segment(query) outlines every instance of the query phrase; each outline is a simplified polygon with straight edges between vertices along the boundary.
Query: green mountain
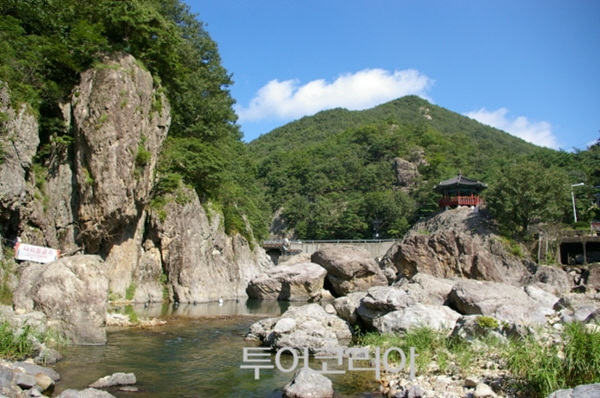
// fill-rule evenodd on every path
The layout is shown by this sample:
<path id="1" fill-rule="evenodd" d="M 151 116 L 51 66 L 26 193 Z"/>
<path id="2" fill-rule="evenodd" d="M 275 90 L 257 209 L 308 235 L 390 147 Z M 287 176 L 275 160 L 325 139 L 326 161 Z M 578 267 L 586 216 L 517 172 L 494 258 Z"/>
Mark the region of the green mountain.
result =
<path id="1" fill-rule="evenodd" d="M 537 147 L 511 135 L 430 103 L 416 96 L 406 96 L 364 111 L 330 110 L 289 123 L 268 133 L 249 143 L 248 148 L 258 161 L 258 179 L 266 188 L 268 201 L 273 211 L 280 209 L 284 223 L 300 239 L 328 239 L 394 237 L 402 235 L 414 221 L 437 210 L 437 196 L 432 189 L 435 184 L 460 172 L 469 177 L 492 183 L 498 178 L 503 166 L 525 157 L 533 157 L 541 151 L 556 152 Z"/>

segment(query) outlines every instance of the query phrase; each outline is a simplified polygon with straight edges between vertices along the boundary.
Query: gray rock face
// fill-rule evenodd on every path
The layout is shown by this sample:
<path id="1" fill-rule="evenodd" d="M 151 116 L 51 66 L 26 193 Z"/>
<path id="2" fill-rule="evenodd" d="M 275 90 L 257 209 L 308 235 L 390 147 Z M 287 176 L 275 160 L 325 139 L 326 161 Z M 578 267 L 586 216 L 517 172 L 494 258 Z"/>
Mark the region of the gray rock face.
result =
<path id="1" fill-rule="evenodd" d="M 105 59 L 107 67 L 88 70 L 81 74 L 81 83 L 74 90 L 73 116 L 75 131 L 75 166 L 80 202 L 78 210 L 81 238 L 85 242 L 87 251 L 93 253 L 99 250 L 102 241 L 123 231 L 124 227 L 138 220 L 141 207 L 147 203 L 154 181 L 153 173 L 161 146 L 170 125 L 170 110 L 164 94 L 155 91 L 151 74 L 138 66 L 131 55 L 122 55 L 112 59 Z M 155 101 L 161 104 L 158 108 L 153 105 Z"/>
<path id="2" fill-rule="evenodd" d="M 547 398 L 596 398 L 600 396 L 600 383 L 593 384 L 581 385 L 571 389 L 566 389 L 558 390 L 550 394 Z"/>
<path id="3" fill-rule="evenodd" d="M 345 321 L 335 315 L 329 314 L 318 304 L 308 304 L 303 306 L 291 307 L 279 318 L 268 318 L 255 323 L 250 327 L 250 333 L 261 341 L 265 345 L 275 349 L 289 347 L 302 351 L 306 347 L 311 355 L 320 351 L 329 348 L 345 347 L 350 341 L 352 336 L 350 327 Z"/>
<path id="4" fill-rule="evenodd" d="M 394 244 L 381 261 L 380 266 L 385 269 L 395 269 L 399 278 L 404 277 L 411 278 L 418 273 L 429 274 L 439 278 L 464 278 L 511 283 L 522 286 L 524 278 L 530 276 L 522 260 L 506 251 L 499 237 L 495 235 L 483 216 L 467 208 L 459 208 L 452 210 L 447 210 L 428 220 L 415 225 L 400 242 Z"/>
<path id="5" fill-rule="evenodd" d="M 283 396 L 287 398 L 331 398 L 334 396 L 334 392 L 331 380 L 312 369 L 308 368 L 302 368 L 301 370 L 297 371 L 292 380 L 283 388 Z"/>
<path id="6" fill-rule="evenodd" d="M 1 208 L 15 211 L 26 202 L 26 173 L 30 170 L 33 158 L 39 145 L 38 126 L 37 120 L 27 106 L 23 105 L 16 111 L 10 107 L 10 100 L 9 89 L 5 83 L 0 80 L 0 112 L 7 116 L 0 124 L 0 137 L 2 160 L 0 164 L 0 204 Z"/>
<path id="7" fill-rule="evenodd" d="M 74 344 L 106 344 L 106 333 L 104 328 L 106 315 L 108 294 L 108 281 L 104 274 L 102 261 L 98 256 L 80 255 L 71 257 L 62 258 L 49 264 L 32 264 L 23 270 L 20 282 L 13 299 L 15 308 L 27 311 L 42 311 L 50 321 L 54 321 L 57 328 Z"/>
<path id="8" fill-rule="evenodd" d="M 420 177 L 420 173 L 419 173 L 417 168 L 418 164 L 414 164 L 408 161 L 401 158 L 395 158 L 393 161 L 393 167 L 395 174 L 396 180 L 399 186 L 404 189 L 409 188 L 414 185 L 415 181 Z"/>
<path id="9" fill-rule="evenodd" d="M 545 320 L 544 312 L 537 303 L 530 298 L 522 289 L 508 284 L 470 280 L 461 280 L 456 283 L 449 295 L 449 306 L 464 315 L 484 315 L 493 317 L 499 320 L 519 324 L 543 324 Z"/>
<path id="10" fill-rule="evenodd" d="M 352 292 L 361 291 L 365 291 L 372 286 L 387 286 L 387 279 L 367 250 L 354 246 L 327 246 L 314 253 L 311 257 L 311 261 L 320 265 L 327 270 L 327 279 L 331 285 L 334 295 L 342 296 Z"/>
<path id="11" fill-rule="evenodd" d="M 327 271 L 318 264 L 307 262 L 289 265 L 281 265 L 271 268 L 264 273 L 260 274 L 251 280 L 246 290 L 250 298 L 263 299 L 274 299 L 286 301 L 314 301 L 320 299 L 324 281 Z"/>
<path id="12" fill-rule="evenodd" d="M 268 269 L 272 264 L 262 249 L 258 248 L 251 249 L 249 243 L 240 235 L 229 237 L 221 229 L 221 214 L 213 213 L 209 219 L 195 192 L 183 187 L 179 194 L 189 199 L 186 203 L 179 203 L 171 199 L 164 207 L 164 219 L 157 214 L 151 214 L 150 228 L 153 232 L 148 237 L 160 250 L 163 267 L 167 274 L 169 284 L 172 288 L 171 299 L 176 302 L 187 303 L 223 300 L 247 297 L 246 288 L 251 279 Z"/>

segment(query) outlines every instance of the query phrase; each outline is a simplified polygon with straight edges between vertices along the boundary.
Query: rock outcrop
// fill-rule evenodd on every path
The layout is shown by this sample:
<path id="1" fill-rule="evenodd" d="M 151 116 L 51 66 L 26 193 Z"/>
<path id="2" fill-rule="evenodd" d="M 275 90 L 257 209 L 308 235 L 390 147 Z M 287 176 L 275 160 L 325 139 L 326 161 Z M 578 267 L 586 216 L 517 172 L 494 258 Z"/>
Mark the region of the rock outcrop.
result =
<path id="1" fill-rule="evenodd" d="M 154 247 L 159 248 L 162 267 L 168 278 L 169 295 L 172 301 L 184 303 L 215 301 L 221 298 L 225 300 L 247 297 L 246 288 L 251 279 L 269 268 L 272 264 L 263 250 L 257 247 L 251 248 L 247 240 L 240 235 L 227 236 L 222 229 L 222 216 L 214 211 L 209 218 L 194 191 L 186 188 L 181 188 L 179 195 L 187 200 L 169 200 L 160 213 L 151 213 L 150 230 L 144 243 L 144 247 Z"/>
<path id="2" fill-rule="evenodd" d="M 358 247 L 349 245 L 345 246 L 341 245 L 339 246 L 326 246 L 314 253 L 311 257 L 311 261 L 320 265 L 327 270 L 327 280 L 331 286 L 332 293 L 338 296 L 342 296 L 352 292 L 361 291 L 365 291 L 372 286 L 383 286 L 387 285 L 387 279 L 368 251 Z"/>
<path id="3" fill-rule="evenodd" d="M 248 285 L 247 290 L 249 298 L 278 300 L 287 301 L 314 301 L 319 300 L 322 296 L 323 285 L 327 272 L 324 268 L 317 264 L 307 262 L 288 265 L 280 265 L 272 268 L 252 279 Z"/>
<path id="4" fill-rule="evenodd" d="M 335 315 L 329 314 L 318 304 L 314 303 L 296 307 L 290 307 L 281 317 L 264 319 L 253 324 L 247 337 L 260 340 L 264 346 L 268 346 L 275 350 L 287 347 L 296 349 L 302 352 L 306 348 L 310 354 L 315 354 L 323 350 L 347 346 L 352 337 L 351 329 L 345 321 Z"/>
<path id="5" fill-rule="evenodd" d="M 28 213 L 24 208 L 26 203 L 31 199 L 28 195 L 28 175 L 31 171 L 33 159 L 40 141 L 38 134 L 38 122 L 31 109 L 22 104 L 18 110 L 11 108 L 10 93 L 8 86 L 0 80 L 0 113 L 3 117 L 0 122 L 0 235 L 5 236 L 7 231 L 18 228 L 23 217 L 27 215 L 21 213 Z"/>
<path id="6" fill-rule="evenodd" d="M 107 240 L 112 244 L 112 237 L 121 235 L 129 225 L 136 223 L 143 207 L 149 200 L 151 190 L 154 184 L 154 171 L 160 150 L 170 125 L 170 108 L 165 96 L 154 88 L 151 74 L 137 65 L 135 59 L 129 55 L 123 55 L 106 61 L 107 67 L 91 69 L 81 74 L 81 83 L 74 89 L 73 118 L 75 133 L 75 166 L 79 197 L 78 217 L 81 237 L 86 246 L 86 251 L 93 253 L 98 251 Z"/>
<path id="7" fill-rule="evenodd" d="M 394 245 L 383 258 L 380 264 L 382 268 L 395 270 L 398 278 L 405 277 L 410 279 L 418 273 L 425 273 L 441 278 L 452 278 L 456 277 L 509 283 L 521 286 L 530 275 L 524 260 L 509 252 L 505 247 L 501 238 L 494 233 L 486 218 L 480 213 L 467 208 L 458 208 L 445 211 L 426 221 L 418 223 L 406 234 L 402 240 Z"/>
<path id="8" fill-rule="evenodd" d="M 9 89 L 3 84 L 0 93 L 0 111 L 7 117 L 2 119 L 2 161 L 0 165 L 0 235 L 14 240 L 18 235 L 26 243 L 60 249 L 64 256 L 81 253 L 100 255 L 111 298 L 139 302 L 158 302 L 166 299 L 182 302 L 196 302 L 247 297 L 245 290 L 249 280 L 273 265 L 262 249 L 240 235 L 228 236 L 223 230 L 222 216 L 218 212 L 203 208 L 195 191 L 183 187 L 171 196 L 165 196 L 163 207 L 149 206 L 156 180 L 156 164 L 170 125 L 170 106 L 160 88 L 155 86 L 151 75 L 130 55 L 124 53 L 105 57 L 103 65 L 83 72 L 79 84 L 73 89 L 71 102 L 56 105 L 64 119 L 64 131 L 45 139 L 43 146 L 48 154 L 41 165 L 33 165 L 33 159 L 40 144 L 37 118 L 26 106 L 14 111 L 10 106 Z"/>
<path id="9" fill-rule="evenodd" d="M 106 343 L 105 321 L 107 308 L 108 290 L 108 281 L 104 274 L 104 265 L 98 256 L 86 255 L 81 255 L 63 258 L 48 264 L 30 264 L 22 272 L 19 285 L 15 292 L 14 301 L 16 311 L 42 311 L 59 331 L 74 344 L 91 345 Z"/>

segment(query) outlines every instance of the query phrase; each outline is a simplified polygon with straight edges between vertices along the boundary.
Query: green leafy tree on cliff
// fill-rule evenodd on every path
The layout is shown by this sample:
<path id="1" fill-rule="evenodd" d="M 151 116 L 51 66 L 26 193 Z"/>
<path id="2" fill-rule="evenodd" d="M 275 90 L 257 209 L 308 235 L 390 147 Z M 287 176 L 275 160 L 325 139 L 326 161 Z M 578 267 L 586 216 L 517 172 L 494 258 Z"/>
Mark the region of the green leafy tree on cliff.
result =
<path id="1" fill-rule="evenodd" d="M 0 0 L 0 80 L 8 84 L 15 107 L 24 102 L 40 115 L 40 137 L 42 149 L 52 136 L 70 134 L 64 127 L 59 104 L 68 100 L 73 87 L 79 80 L 79 73 L 102 62 L 103 56 L 125 52 L 133 55 L 155 78 L 155 89 L 164 91 L 171 105 L 172 124 L 161 160 L 159 191 L 164 193 L 166 187 L 174 188 L 172 182 L 181 180 L 195 188 L 202 200 L 218 202 L 224 210 L 228 232 L 240 232 L 250 237 L 244 218 L 251 222 L 255 231 L 263 235 L 266 230 L 265 211 L 260 205 L 262 201 L 254 179 L 254 168 L 243 144 L 229 89 L 233 82 L 231 76 L 222 65 L 217 45 L 204 29 L 203 25 L 181 0 L 101 0 L 93 1 L 71 0 Z M 43 156 L 38 156 L 38 163 L 44 164 Z"/>
<path id="2" fill-rule="evenodd" d="M 505 233 L 523 236 L 527 233 L 531 224 L 537 221 L 543 222 L 560 221 L 564 215 L 569 203 L 569 180 L 564 171 L 556 168 L 547 168 L 537 162 L 529 160 L 522 160 L 511 164 L 505 167 L 495 182 L 487 192 L 486 199 L 489 209 L 502 228 Z"/>

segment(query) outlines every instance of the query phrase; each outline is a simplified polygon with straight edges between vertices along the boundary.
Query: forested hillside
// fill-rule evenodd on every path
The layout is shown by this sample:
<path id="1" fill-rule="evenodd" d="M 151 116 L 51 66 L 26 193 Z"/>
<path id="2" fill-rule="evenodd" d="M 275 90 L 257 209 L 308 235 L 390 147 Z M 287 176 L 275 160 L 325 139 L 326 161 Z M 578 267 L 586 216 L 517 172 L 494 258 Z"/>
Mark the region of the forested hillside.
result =
<path id="1" fill-rule="evenodd" d="M 210 201 L 223 211 L 227 231 L 251 235 L 243 218 L 247 216 L 257 236 L 266 233 L 265 213 L 260 207 L 259 193 L 254 183 L 253 169 L 249 162 L 232 106 L 234 102 L 227 88 L 232 84 L 231 76 L 221 64 L 217 46 L 185 4 L 178 0 L 81 1 L 77 0 L 47 1 L 42 0 L 0 2 L 0 83 L 10 89 L 11 106 L 17 110 L 22 103 L 32 108 L 39 117 L 41 144 L 33 166 L 43 170 L 47 165 L 48 147 L 52 142 L 71 147 L 74 135 L 65 125 L 59 105 L 69 101 L 73 87 L 79 82 L 81 72 L 91 67 L 101 67 L 105 56 L 120 53 L 129 53 L 145 68 L 153 74 L 156 93 L 165 93 L 171 106 L 172 123 L 161 157 L 154 206 L 162 206 L 161 198 L 178 187 L 181 182 L 191 185 L 205 202 Z M 142 151 L 139 161 L 144 162 Z"/>
<path id="2" fill-rule="evenodd" d="M 102 68 L 107 55 L 131 53 L 141 66 L 152 73 L 156 95 L 165 94 L 171 107 L 172 123 L 161 153 L 155 189 L 149 206 L 159 210 L 165 205 L 166 197 L 184 183 L 194 188 L 204 204 L 210 203 L 223 214 L 226 232 L 265 238 L 269 216 L 277 212 L 293 236 L 301 238 L 349 238 L 394 237 L 402 235 L 413 222 L 438 210 L 432 187 L 436 184 L 459 173 L 489 183 L 488 200 L 496 215 L 505 220 L 508 228 L 526 229 L 533 220 L 570 221 L 569 184 L 584 182 L 578 193 L 584 199 L 577 202 L 581 221 L 600 216 L 589 200 L 600 183 L 599 145 L 574 153 L 543 149 L 411 95 L 361 112 L 335 109 L 306 117 L 276 129 L 249 144 L 243 144 L 230 93 L 232 77 L 221 64 L 218 47 L 186 5 L 179 0 L 101 0 L 90 2 L 75 0 L 0 1 L 0 85 L 9 89 L 13 110 L 25 104 L 38 115 L 40 143 L 32 169 L 38 177 L 48 168 L 51 144 L 64 147 L 66 156 L 73 156 L 73 133 L 65 123 L 61 105 L 72 100 L 72 88 L 79 83 L 81 73 L 91 67 Z M 526 205 L 508 202 L 531 197 L 531 192 L 538 192 Z M 147 153 L 138 150 L 139 164 L 144 164 Z M 553 209 L 539 211 L 549 203 L 556 203 Z M 4 150 L 0 142 L 0 163 Z M 544 180 L 549 186 L 535 186 Z M 528 214 L 516 214 L 525 207 Z"/>
<path id="3" fill-rule="evenodd" d="M 365 111 L 329 110 L 288 124 L 260 137 L 248 145 L 259 161 L 258 177 L 267 189 L 269 202 L 273 211 L 281 210 L 281 218 L 291 234 L 302 239 L 398 237 L 415 221 L 436 211 L 438 196 L 432 190 L 434 185 L 459 173 L 485 182 L 494 187 L 501 182 L 503 189 L 490 189 L 492 202 L 500 207 L 519 208 L 510 202 L 519 197 L 528 197 L 523 192 L 536 193 L 527 216 L 533 219 L 547 217 L 568 220 L 568 181 L 580 180 L 592 183 L 595 163 L 582 161 L 596 155 L 592 150 L 574 154 L 537 147 L 511 135 L 435 105 L 415 96 L 407 96 Z M 508 185 L 522 190 L 509 197 L 493 201 L 503 192 L 508 192 Z M 540 202 L 556 203 L 552 212 L 543 212 Z M 593 209 L 585 213 L 588 206 L 580 210 L 584 218 L 593 216 Z M 505 219 L 517 219 L 512 210 L 505 212 Z M 513 228 L 527 228 L 528 222 L 521 222 Z M 550 185 L 535 189 L 542 181 Z"/>

